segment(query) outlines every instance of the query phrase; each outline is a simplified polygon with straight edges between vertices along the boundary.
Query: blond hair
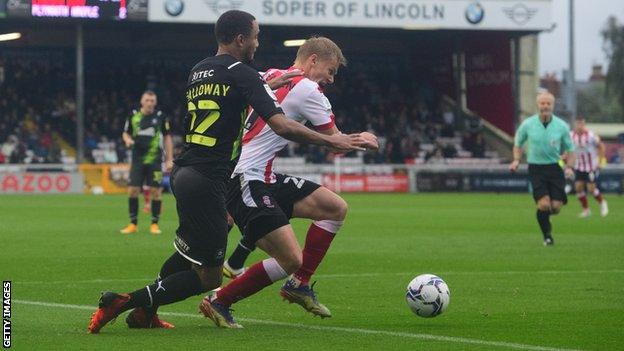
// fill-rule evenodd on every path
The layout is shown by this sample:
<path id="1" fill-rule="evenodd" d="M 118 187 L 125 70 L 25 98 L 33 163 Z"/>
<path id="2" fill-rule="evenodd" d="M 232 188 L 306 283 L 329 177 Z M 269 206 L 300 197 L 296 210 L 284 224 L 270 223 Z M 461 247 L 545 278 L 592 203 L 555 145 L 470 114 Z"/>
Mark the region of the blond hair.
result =
<path id="1" fill-rule="evenodd" d="M 338 45 L 328 38 L 319 36 L 315 36 L 308 39 L 299 47 L 296 58 L 296 61 L 303 62 L 312 55 L 315 54 L 321 59 L 337 59 L 340 65 L 345 66 L 347 65 L 347 61 Z"/>

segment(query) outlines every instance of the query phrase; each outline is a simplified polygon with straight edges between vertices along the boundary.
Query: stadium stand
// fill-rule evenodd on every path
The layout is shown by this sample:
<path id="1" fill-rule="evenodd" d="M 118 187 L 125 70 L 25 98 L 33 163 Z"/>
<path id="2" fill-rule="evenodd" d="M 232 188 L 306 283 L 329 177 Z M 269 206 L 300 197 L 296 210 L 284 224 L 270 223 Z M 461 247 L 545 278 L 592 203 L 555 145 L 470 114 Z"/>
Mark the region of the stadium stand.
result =
<path id="1" fill-rule="evenodd" d="M 369 57 L 365 59 L 352 59 L 348 66 L 341 70 L 335 84 L 326 88 L 326 93 L 332 102 L 338 125 L 344 132 L 367 130 L 380 136 L 380 150 L 376 153 L 354 153 L 346 156 L 357 162 L 402 164 L 483 162 L 488 163 L 500 163 L 498 155 L 486 148 L 479 120 L 456 115 L 454 107 L 424 83 L 401 79 L 404 67 L 391 63 L 393 58 Z M 0 87 L 0 144 L 2 148 L 2 162 L 21 163 L 73 162 L 75 153 L 75 108 L 71 53 L 61 50 L 16 50 L 3 54 L 4 79 Z M 137 104 L 138 97 L 144 89 L 156 90 L 159 100 L 159 107 L 172 117 L 175 136 L 180 134 L 184 108 L 183 93 L 188 65 L 194 60 L 146 54 L 131 60 L 115 57 L 111 53 L 91 52 L 86 71 L 85 151 L 87 160 L 94 163 L 123 163 L 128 161 L 128 156 L 120 137 L 125 119 Z M 281 153 L 279 157 L 299 157 L 310 163 L 331 163 L 334 156 L 315 146 L 293 144 Z M 276 55 L 267 58 L 276 65 L 287 68 L 292 57 Z M 266 62 L 258 61 L 259 68 L 269 68 Z M 24 100 L 24 96 L 37 96 L 36 100 Z"/>

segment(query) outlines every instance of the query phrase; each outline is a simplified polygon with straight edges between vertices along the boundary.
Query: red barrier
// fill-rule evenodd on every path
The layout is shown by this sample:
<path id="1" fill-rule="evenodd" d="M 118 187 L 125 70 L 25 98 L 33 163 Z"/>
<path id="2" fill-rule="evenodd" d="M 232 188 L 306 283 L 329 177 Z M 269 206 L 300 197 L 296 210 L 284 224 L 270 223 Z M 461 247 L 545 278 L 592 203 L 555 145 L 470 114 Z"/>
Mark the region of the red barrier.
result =
<path id="1" fill-rule="evenodd" d="M 407 175 L 349 175 L 340 175 L 340 192 L 409 192 L 409 179 Z M 333 174 L 326 174 L 322 176 L 322 184 L 331 190 L 336 191 L 336 181 L 337 177 Z"/>
<path id="2" fill-rule="evenodd" d="M 57 193 L 80 192 L 82 187 L 81 178 L 71 174 L 61 173 L 24 173 L 19 172 L 15 173 L 0 173 L 0 192 L 5 193 Z"/>

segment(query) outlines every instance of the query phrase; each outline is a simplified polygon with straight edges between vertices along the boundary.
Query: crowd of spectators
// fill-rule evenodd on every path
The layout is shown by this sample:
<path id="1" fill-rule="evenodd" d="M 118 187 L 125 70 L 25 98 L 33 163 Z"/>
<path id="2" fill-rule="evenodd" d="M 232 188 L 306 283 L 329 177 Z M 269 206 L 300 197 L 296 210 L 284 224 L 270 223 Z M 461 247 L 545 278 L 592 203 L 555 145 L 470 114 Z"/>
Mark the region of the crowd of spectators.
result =
<path id="1" fill-rule="evenodd" d="M 341 69 L 334 84 L 325 88 L 325 92 L 332 103 L 338 127 L 344 132 L 371 131 L 380 137 L 380 150 L 375 153 L 355 153 L 346 156 L 361 157 L 366 163 L 388 163 L 439 162 L 444 159 L 458 157 L 486 157 L 485 143 L 477 120 L 464 126 L 464 119 L 458 120 L 452 106 L 444 101 L 430 86 L 404 78 L 404 66 L 389 63 L 388 58 L 367 58 L 367 62 L 351 60 L 348 67 Z M 0 162 L 23 163 L 60 162 L 63 157 L 58 138 L 72 145 L 76 143 L 76 110 L 73 65 L 67 54 L 61 51 L 52 53 L 19 53 L 19 60 L 0 56 L 0 144 L 2 148 Z M 189 63 L 171 59 L 155 59 L 150 56 L 126 64 L 95 60 L 86 68 L 85 87 L 85 158 L 91 162 L 114 163 L 128 161 L 128 153 L 120 137 L 125 121 L 137 107 L 141 92 L 148 88 L 157 92 L 159 107 L 171 118 L 174 131 L 174 140 L 181 141 L 182 123 L 184 112 L 184 92 Z M 314 146 L 294 144 L 282 152 L 281 156 L 301 156 L 310 162 L 319 163 L 330 162 L 334 156 L 323 149 Z M 288 67 L 288 58 L 274 60 Z"/>

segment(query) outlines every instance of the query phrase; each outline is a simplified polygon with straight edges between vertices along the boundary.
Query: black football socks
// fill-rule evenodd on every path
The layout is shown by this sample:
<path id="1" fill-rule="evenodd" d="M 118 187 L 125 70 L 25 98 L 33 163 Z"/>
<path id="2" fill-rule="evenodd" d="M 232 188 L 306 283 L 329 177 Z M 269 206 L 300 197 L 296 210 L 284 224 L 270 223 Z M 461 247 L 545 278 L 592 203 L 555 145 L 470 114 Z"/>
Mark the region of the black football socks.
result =
<path id="1" fill-rule="evenodd" d="M 244 240 L 248 237 L 243 236 L 234 251 L 228 259 L 227 262 L 229 266 L 233 269 L 237 270 L 243 268 L 245 262 L 248 257 L 255 248 L 255 244 L 246 242 L 250 240 Z"/>
<path id="2" fill-rule="evenodd" d="M 543 234 L 544 239 L 551 238 L 551 231 L 552 229 L 550 221 L 550 212 L 548 211 L 542 211 L 538 209 L 537 212 L 537 220 Z"/>
<path id="3" fill-rule="evenodd" d="M 162 201 L 160 200 L 152 200 L 151 202 L 152 222 L 153 223 L 158 223 L 159 221 L 161 210 Z"/>
<path id="4" fill-rule="evenodd" d="M 178 272 L 143 288 L 128 294 L 132 297 L 124 307 L 124 311 L 130 309 L 137 307 L 145 307 L 160 306 L 184 300 L 192 296 L 198 295 L 204 292 L 202 288 L 200 279 L 197 273 L 193 270 L 185 270 L 187 271 Z"/>
<path id="5" fill-rule="evenodd" d="M 187 271 L 192 269 L 191 263 L 176 251 L 165 262 L 161 268 L 158 278 L 155 282 L 156 285 L 158 282 L 178 272 Z M 148 313 L 155 314 L 159 306 L 157 304 L 153 304 L 150 306 L 144 308 Z"/>
<path id="6" fill-rule="evenodd" d="M 129 197 L 128 201 L 129 209 L 129 215 L 131 223 L 135 224 L 136 225 L 138 221 L 138 213 L 139 201 L 137 197 Z"/>
<path id="7" fill-rule="evenodd" d="M 186 259 L 176 251 L 176 252 L 169 257 L 165 262 L 161 268 L 159 275 L 159 279 L 164 279 L 176 273 L 183 271 L 191 270 L 192 267 L 191 262 Z"/>

